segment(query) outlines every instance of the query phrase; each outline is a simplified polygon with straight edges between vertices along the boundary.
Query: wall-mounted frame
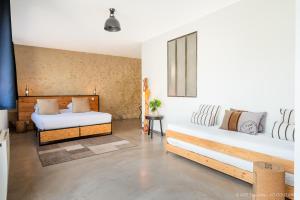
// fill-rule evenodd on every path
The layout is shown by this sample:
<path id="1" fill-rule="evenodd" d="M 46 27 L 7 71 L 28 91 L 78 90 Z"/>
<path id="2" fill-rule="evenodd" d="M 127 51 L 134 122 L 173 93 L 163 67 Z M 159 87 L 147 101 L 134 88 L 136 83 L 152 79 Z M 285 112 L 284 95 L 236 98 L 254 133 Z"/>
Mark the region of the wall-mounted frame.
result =
<path id="1" fill-rule="evenodd" d="M 193 32 L 183 36 L 170 40 L 167 44 L 168 74 L 168 97 L 197 97 L 197 32 Z"/>

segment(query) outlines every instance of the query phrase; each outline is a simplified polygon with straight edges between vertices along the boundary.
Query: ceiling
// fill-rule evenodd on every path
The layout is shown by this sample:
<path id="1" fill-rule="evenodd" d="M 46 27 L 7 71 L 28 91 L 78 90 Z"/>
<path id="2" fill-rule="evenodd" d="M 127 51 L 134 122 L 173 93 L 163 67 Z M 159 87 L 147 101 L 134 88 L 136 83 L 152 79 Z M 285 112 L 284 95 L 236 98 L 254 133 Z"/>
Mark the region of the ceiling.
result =
<path id="1" fill-rule="evenodd" d="M 141 54 L 141 46 L 142 42 L 182 25 L 236 2 L 238 0 L 105 0 L 11 0 L 13 38 L 14 44 L 19 44 L 60 49 L 113 55 L 140 58 Z M 104 23 L 108 16 L 110 7 L 116 8 L 116 18 L 120 21 L 122 30 L 114 33 L 104 31 Z"/>

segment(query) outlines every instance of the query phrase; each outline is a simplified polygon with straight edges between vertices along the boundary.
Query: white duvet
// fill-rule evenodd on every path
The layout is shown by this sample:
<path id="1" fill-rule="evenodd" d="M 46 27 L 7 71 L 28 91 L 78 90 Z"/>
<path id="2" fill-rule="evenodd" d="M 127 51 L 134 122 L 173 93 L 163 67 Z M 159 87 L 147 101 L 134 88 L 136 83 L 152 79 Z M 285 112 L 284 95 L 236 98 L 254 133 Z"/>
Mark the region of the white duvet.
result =
<path id="1" fill-rule="evenodd" d="M 61 110 L 61 113 L 56 115 L 41 115 L 37 113 L 36 112 L 32 113 L 31 118 L 32 120 L 35 124 L 38 129 L 43 130 L 47 130 L 65 128 L 83 126 L 92 125 L 97 124 L 110 123 L 112 119 L 112 115 L 108 113 L 96 112 L 92 111 L 90 112 L 78 113 L 74 113 L 70 110 L 65 109 L 67 110 Z"/>

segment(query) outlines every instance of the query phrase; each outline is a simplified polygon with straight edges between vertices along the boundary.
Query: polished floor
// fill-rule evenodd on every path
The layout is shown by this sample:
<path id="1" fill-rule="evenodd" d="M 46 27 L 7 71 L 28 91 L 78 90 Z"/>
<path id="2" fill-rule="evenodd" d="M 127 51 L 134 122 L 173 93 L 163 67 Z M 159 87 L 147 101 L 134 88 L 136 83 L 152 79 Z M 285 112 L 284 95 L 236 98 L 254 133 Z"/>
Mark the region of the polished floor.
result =
<path id="1" fill-rule="evenodd" d="M 125 120 L 113 122 L 113 134 L 138 145 L 139 146 L 125 150 L 107 153 L 96 156 L 50 166 L 46 167 L 42 167 L 37 154 L 34 133 L 16 134 L 11 134 L 11 161 L 8 200 L 122 200 L 148 200 L 152 199 L 161 200 L 191 200 L 195 199 L 204 200 L 228 200 L 241 199 L 246 200 L 250 199 L 251 187 L 249 184 L 243 182 L 205 167 L 193 162 L 170 153 L 166 153 L 163 146 L 163 139 L 157 134 L 152 140 L 146 135 L 142 134 L 139 125 L 138 120 Z"/>

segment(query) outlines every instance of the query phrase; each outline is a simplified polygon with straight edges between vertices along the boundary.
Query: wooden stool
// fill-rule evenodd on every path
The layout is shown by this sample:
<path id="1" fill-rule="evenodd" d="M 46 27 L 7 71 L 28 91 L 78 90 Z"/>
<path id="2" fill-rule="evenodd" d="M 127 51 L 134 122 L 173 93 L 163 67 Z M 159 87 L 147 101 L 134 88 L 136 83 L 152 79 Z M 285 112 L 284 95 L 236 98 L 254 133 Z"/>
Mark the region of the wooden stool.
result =
<path id="1" fill-rule="evenodd" d="M 18 133 L 22 133 L 26 131 L 26 125 L 25 121 L 16 121 L 16 132 Z"/>
<path id="2" fill-rule="evenodd" d="M 254 174 L 253 195 L 253 200 L 284 200 L 285 198 L 285 172 L 283 167 L 279 165 L 273 163 L 259 162 L 254 162 Z"/>

